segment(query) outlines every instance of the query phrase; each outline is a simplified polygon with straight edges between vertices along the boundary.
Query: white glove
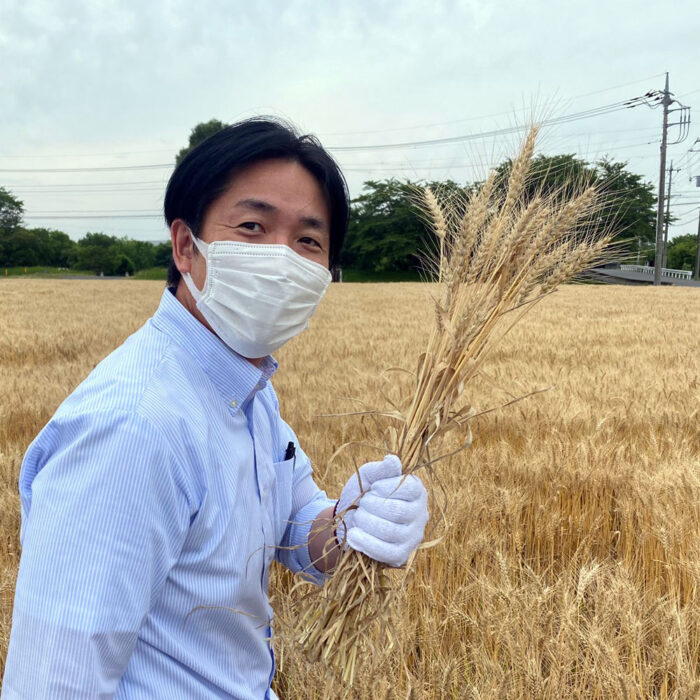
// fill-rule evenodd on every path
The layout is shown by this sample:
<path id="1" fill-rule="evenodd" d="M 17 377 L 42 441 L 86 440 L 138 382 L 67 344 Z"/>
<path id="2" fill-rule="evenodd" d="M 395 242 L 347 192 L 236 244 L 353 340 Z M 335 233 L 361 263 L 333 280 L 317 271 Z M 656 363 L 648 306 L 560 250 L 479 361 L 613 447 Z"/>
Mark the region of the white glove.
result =
<path id="1" fill-rule="evenodd" d="M 336 513 L 343 517 L 337 528 L 337 539 L 342 544 L 346 544 L 374 559 L 394 567 L 402 566 L 422 540 L 429 516 L 427 508 L 427 493 L 420 479 L 413 475 L 403 476 L 401 463 L 397 455 L 388 455 L 380 462 L 371 462 L 363 465 L 357 471 L 346 484 L 336 505 Z"/>

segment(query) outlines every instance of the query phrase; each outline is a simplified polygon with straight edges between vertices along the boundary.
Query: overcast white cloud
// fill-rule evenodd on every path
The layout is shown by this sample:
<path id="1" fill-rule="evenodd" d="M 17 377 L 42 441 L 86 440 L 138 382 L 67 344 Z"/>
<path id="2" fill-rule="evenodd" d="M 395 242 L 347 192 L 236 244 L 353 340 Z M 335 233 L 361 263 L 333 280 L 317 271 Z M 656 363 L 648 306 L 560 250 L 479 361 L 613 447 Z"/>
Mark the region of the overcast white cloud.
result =
<path id="1" fill-rule="evenodd" d="M 671 88 L 687 105 L 699 104 L 700 13 L 694 0 L 650 4 L 620 0 L 561 3 L 547 0 L 493 2 L 455 1 L 266 2 L 153 0 L 149 2 L 0 0 L 0 181 L 25 200 L 29 224 L 59 227 L 76 237 L 91 229 L 149 239 L 164 238 L 164 229 L 159 219 L 61 219 L 81 212 L 154 213 L 159 210 L 168 169 L 70 173 L 11 173 L 6 170 L 115 166 L 169 163 L 196 123 L 214 117 L 227 121 L 262 112 L 282 115 L 320 136 L 328 146 L 430 139 L 492 129 L 520 121 L 533 101 L 553 115 L 617 102 L 663 85 L 661 72 L 671 71 Z M 542 147 L 593 159 L 607 153 L 654 181 L 657 177 L 661 112 L 642 108 L 556 127 L 546 132 Z M 337 153 L 355 195 L 364 179 L 390 177 L 474 179 L 479 173 L 473 166 L 499 157 L 513 148 L 513 136 L 445 147 Z M 687 220 L 697 208 L 679 205 L 700 195 L 687 178 L 700 172 L 700 156 L 683 156 L 700 132 L 694 124 L 687 141 L 671 148 L 671 157 L 689 167 L 677 174 L 677 216 Z M 44 213 L 57 214 L 53 219 L 29 219 Z M 690 224 L 676 228 L 677 233 L 692 229 Z"/>

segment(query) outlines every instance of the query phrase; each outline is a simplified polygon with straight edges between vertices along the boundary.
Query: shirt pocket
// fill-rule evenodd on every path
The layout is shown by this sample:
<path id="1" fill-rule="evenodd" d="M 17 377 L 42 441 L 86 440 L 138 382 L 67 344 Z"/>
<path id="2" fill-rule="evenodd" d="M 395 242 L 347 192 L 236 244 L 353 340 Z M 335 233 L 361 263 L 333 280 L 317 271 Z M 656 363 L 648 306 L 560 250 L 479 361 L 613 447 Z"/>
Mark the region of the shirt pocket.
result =
<path id="1" fill-rule="evenodd" d="M 275 527 L 275 544 L 279 545 L 289 524 L 292 508 L 292 499 L 295 458 L 285 460 L 273 463 L 274 476 L 271 497 L 272 514 Z"/>

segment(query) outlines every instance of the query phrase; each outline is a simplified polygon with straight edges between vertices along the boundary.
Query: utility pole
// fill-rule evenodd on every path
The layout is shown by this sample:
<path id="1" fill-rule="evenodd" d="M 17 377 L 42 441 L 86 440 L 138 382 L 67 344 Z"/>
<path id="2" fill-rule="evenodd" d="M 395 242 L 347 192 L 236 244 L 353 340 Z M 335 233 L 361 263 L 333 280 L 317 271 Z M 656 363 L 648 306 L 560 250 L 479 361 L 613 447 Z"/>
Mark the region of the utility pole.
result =
<path id="1" fill-rule="evenodd" d="M 667 71 L 664 91 L 652 91 L 645 96 L 653 99 L 655 104 L 646 103 L 652 108 L 661 104 L 663 108 L 663 124 L 660 154 L 660 163 L 656 234 L 655 262 L 654 267 L 654 285 L 661 285 L 662 269 L 665 264 L 664 225 L 664 202 L 666 159 L 668 143 L 668 126 L 680 126 L 678 135 L 671 145 L 680 143 L 687 138 L 690 126 L 690 108 L 682 104 L 676 99 L 672 97 L 669 88 L 669 76 Z M 680 113 L 679 121 L 669 125 L 668 118 L 671 111 Z M 670 111 L 669 106 L 675 103 L 679 106 L 675 109 Z"/>
<path id="2" fill-rule="evenodd" d="M 694 281 L 700 281 L 700 211 L 699 209 L 697 243 L 695 261 L 693 276 Z M 698 152 L 692 147 L 700 142 L 700 138 L 699 136 L 689 150 L 689 152 Z M 700 187 L 700 176 L 696 176 L 696 187 Z"/>
<path id="3" fill-rule="evenodd" d="M 667 193 L 666 198 L 666 210 L 664 226 L 664 238 L 662 258 L 662 268 L 667 268 L 668 238 L 668 234 L 670 214 L 670 208 L 671 192 L 673 169 L 673 160 L 671 163 L 669 170 L 669 176 Z"/>
<path id="4" fill-rule="evenodd" d="M 698 223 L 697 246 L 695 262 L 693 278 L 697 281 L 700 281 L 700 212 L 699 210 Z"/>
<path id="5" fill-rule="evenodd" d="M 654 275 L 654 285 L 657 286 L 661 284 L 663 258 L 663 246 L 664 200 L 667 142 L 668 120 L 669 107 L 672 102 L 669 90 L 669 77 L 667 71 L 662 103 L 663 107 L 663 121 L 662 140 L 660 149 L 661 153 L 657 215 L 656 234 L 655 264 Z"/>

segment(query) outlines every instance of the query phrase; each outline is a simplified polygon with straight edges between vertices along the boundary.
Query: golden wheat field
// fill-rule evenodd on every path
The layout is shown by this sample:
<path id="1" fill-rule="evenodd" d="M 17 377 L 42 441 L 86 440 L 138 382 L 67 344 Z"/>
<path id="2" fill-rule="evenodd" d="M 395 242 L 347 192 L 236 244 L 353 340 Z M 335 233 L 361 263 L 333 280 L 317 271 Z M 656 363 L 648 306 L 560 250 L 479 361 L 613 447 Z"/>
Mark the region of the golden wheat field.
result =
<path id="1" fill-rule="evenodd" d="M 278 670 L 275 686 L 281 698 L 700 698 L 700 293 L 697 289 L 566 286 L 544 301 L 507 337 L 485 367 L 489 375 L 473 386 L 472 403 L 479 411 L 541 387 L 553 389 L 473 420 L 474 445 L 436 467 L 447 499 L 447 525 L 437 546 L 419 552 L 392 623 L 399 642 L 385 658 L 364 658 L 353 687 L 342 691 L 336 681 L 305 661 L 296 645 L 281 634 L 276 643 Z M 0 280 L 0 533 L 0 675 L 10 630 L 13 589 L 19 557 L 17 477 L 25 448 L 61 402 L 90 370 L 156 309 L 163 286 L 158 282 Z M 354 469 L 348 456 L 328 464 L 337 447 L 351 440 L 371 442 L 378 430 L 370 418 L 326 416 L 359 408 L 358 398 L 371 408 L 384 408 L 383 392 L 391 393 L 391 375 L 383 380 L 379 370 L 396 365 L 414 368 L 433 320 L 428 285 L 413 284 L 333 285 L 308 331 L 279 352 L 280 369 L 274 381 L 285 417 L 316 465 L 317 482 L 334 496 Z M 282 622 L 294 614 L 290 575 L 278 570 L 270 591 Z M 354 457 L 377 456 L 368 447 Z"/>

